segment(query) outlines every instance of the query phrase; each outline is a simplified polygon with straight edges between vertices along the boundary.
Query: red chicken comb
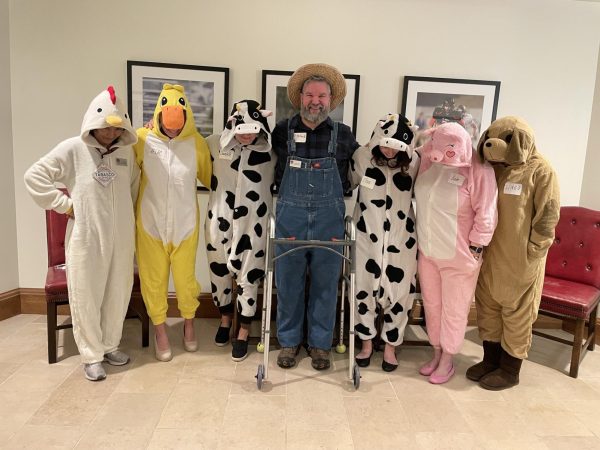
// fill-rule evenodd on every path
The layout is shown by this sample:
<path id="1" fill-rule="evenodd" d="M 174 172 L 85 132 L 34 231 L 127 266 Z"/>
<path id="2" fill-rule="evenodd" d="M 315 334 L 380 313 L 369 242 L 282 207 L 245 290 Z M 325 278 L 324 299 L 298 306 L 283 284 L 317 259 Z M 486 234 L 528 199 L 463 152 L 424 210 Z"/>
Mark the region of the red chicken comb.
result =
<path id="1" fill-rule="evenodd" d="M 116 96 L 114 88 L 112 85 L 109 85 L 107 89 L 107 90 L 109 93 L 111 101 L 114 105 L 116 102 Z"/>

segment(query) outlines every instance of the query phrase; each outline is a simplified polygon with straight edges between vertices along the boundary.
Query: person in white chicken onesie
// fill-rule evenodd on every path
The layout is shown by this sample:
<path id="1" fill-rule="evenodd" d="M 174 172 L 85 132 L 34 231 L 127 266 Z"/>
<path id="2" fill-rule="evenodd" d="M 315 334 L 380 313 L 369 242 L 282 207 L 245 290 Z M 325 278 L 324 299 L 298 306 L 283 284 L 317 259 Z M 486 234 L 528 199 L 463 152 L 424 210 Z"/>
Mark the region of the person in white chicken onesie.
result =
<path id="1" fill-rule="evenodd" d="M 130 298 L 133 283 L 135 236 L 134 205 L 137 194 L 140 172 L 135 160 L 132 145 L 138 141 L 122 101 L 116 96 L 113 86 L 109 87 L 92 100 L 84 117 L 80 135 L 61 142 L 45 156 L 29 168 L 24 177 L 26 188 L 39 206 L 70 215 L 65 240 L 67 281 L 75 342 L 82 358 L 86 378 L 95 382 L 107 376 L 101 362 L 124 366 L 130 358 L 118 349 L 122 333 L 122 327 Z M 68 195 L 57 187 L 56 182 L 67 187 Z"/>
<path id="2" fill-rule="evenodd" d="M 234 104 L 230 117 L 222 134 L 210 136 L 207 140 L 213 161 L 213 171 L 205 231 L 213 301 L 222 314 L 221 324 L 215 337 L 215 345 L 222 346 L 228 343 L 233 312 L 232 295 L 232 282 L 235 278 L 237 289 L 237 301 L 241 326 L 232 348 L 232 359 L 239 362 L 247 357 L 249 324 L 257 309 L 258 286 L 264 275 L 267 222 L 272 206 L 272 193 L 275 163 L 277 159 L 271 150 L 271 137 L 267 119 L 271 112 L 260 108 L 259 103 L 253 100 L 242 100 Z"/>
<path id="3" fill-rule="evenodd" d="M 429 377 L 429 383 L 440 384 L 447 382 L 454 374 L 453 356 L 458 353 L 463 342 L 469 310 L 474 298 L 474 293 L 480 268 L 483 247 L 489 244 L 497 223 L 497 189 L 493 168 L 486 162 L 482 162 L 473 151 L 470 135 L 460 124 L 449 122 L 426 131 L 431 138 L 420 150 L 421 162 L 415 188 L 417 216 L 418 256 L 418 273 L 423 299 L 429 339 L 434 349 L 434 357 L 420 369 L 421 375 Z"/>

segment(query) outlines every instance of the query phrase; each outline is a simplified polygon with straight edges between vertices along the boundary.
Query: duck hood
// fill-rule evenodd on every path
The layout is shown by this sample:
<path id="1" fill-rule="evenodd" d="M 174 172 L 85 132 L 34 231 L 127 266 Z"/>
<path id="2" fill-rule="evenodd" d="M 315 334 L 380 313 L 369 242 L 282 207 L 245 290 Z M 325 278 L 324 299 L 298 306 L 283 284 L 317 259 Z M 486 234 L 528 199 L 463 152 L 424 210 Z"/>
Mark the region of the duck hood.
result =
<path id="1" fill-rule="evenodd" d="M 180 134 L 174 139 L 185 139 L 197 133 L 196 127 L 192 110 L 184 90 L 184 87 L 180 85 L 164 84 L 156 105 L 154 113 L 154 132 L 160 137 L 164 139 L 171 139 L 163 133 L 162 127 L 173 129 L 181 129 Z"/>

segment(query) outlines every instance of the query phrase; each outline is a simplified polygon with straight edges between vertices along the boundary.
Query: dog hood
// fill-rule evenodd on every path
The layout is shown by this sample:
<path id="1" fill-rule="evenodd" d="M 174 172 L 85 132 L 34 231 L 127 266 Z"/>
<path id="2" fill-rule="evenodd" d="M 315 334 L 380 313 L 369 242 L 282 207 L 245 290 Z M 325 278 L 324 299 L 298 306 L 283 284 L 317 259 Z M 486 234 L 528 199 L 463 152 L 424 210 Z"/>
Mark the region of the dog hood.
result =
<path id="1" fill-rule="evenodd" d="M 492 163 L 496 163 L 500 162 L 509 165 L 519 165 L 525 163 L 531 156 L 537 152 L 533 130 L 523 119 L 513 116 L 508 116 L 495 120 L 483 134 L 479 142 L 477 150 L 480 157 Z"/>

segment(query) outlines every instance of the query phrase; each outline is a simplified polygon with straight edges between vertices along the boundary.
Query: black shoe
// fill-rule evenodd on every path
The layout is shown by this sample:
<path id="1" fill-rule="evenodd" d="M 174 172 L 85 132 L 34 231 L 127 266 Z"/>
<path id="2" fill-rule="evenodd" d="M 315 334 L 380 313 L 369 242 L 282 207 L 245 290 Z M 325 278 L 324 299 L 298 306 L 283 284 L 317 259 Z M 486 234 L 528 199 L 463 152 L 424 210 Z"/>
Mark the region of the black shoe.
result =
<path id="1" fill-rule="evenodd" d="M 360 367 L 367 367 L 370 365 L 370 361 L 371 357 L 372 356 L 374 351 L 372 350 L 370 355 L 369 356 L 365 358 L 361 358 L 355 357 L 356 364 Z"/>
<path id="2" fill-rule="evenodd" d="M 398 364 L 395 364 L 389 363 L 384 360 L 382 362 L 382 367 L 383 371 L 387 372 L 391 372 L 397 369 L 398 368 Z"/>
<path id="3" fill-rule="evenodd" d="M 229 342 L 230 334 L 231 327 L 227 327 L 219 326 L 219 327 L 215 336 L 215 344 L 218 346 L 224 346 Z"/>
<path id="4" fill-rule="evenodd" d="M 248 355 L 248 340 L 243 340 L 238 339 L 232 342 L 232 360 L 236 362 L 244 361 Z"/>

